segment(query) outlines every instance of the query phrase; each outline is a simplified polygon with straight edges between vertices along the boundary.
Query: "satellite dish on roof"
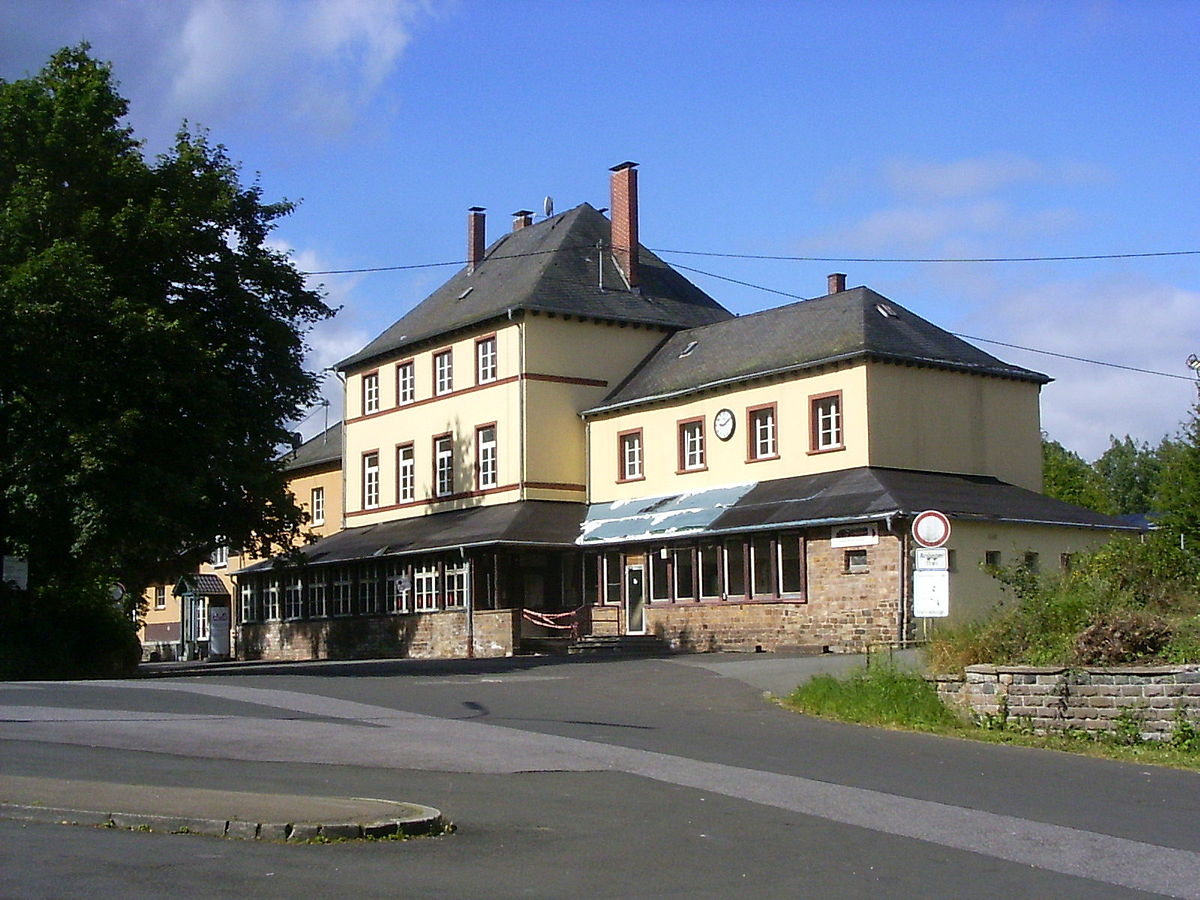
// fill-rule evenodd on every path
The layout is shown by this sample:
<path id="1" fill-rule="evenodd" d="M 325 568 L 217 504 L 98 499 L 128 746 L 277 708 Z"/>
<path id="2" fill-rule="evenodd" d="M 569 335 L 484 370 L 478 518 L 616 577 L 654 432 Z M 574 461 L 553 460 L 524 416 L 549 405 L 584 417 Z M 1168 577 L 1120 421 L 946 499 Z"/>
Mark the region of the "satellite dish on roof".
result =
<path id="1" fill-rule="evenodd" d="M 553 199 L 550 195 L 544 198 L 544 215 L 548 218 L 552 216 L 554 208 Z"/>

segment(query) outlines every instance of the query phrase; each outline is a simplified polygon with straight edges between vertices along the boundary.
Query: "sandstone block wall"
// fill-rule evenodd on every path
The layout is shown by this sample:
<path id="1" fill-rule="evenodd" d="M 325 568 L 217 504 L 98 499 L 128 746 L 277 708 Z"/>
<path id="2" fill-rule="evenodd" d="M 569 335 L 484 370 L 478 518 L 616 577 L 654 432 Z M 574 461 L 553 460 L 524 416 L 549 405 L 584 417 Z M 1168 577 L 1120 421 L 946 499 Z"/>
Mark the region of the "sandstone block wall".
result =
<path id="1" fill-rule="evenodd" d="M 974 716 L 988 716 L 1026 721 L 1038 732 L 1071 729 L 1110 731 L 1115 729 L 1119 720 L 1132 718 L 1138 723 L 1143 740 L 1168 739 L 1176 727 L 1179 710 L 1194 724 L 1200 724 L 1200 665 L 1145 667 L 1082 668 L 978 665 L 967 667 L 963 677 L 937 676 L 936 687 L 943 701 Z"/>
<path id="2" fill-rule="evenodd" d="M 397 615 L 251 623 L 240 625 L 239 657 L 245 659 L 290 660 L 372 658 L 442 658 L 467 656 L 468 624 L 466 612 L 461 610 Z M 518 644 L 519 610 L 487 610 L 474 613 L 474 650 L 477 657 L 512 656 Z"/>

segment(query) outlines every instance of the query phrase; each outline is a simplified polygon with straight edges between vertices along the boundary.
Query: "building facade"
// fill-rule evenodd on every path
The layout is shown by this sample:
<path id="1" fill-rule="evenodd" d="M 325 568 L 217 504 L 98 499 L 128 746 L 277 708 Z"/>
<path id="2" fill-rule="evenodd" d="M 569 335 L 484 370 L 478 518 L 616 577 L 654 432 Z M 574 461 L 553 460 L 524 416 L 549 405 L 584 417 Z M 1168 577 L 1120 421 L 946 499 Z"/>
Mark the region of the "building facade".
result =
<path id="1" fill-rule="evenodd" d="M 1108 538 L 1121 523 L 1041 495 L 1040 373 L 1002 362 L 865 287 L 846 288 L 844 275 L 830 276 L 826 296 L 737 318 L 638 243 L 637 169 L 628 162 L 612 170 L 610 219 L 587 203 L 537 223 L 521 209 L 507 235 L 486 247 L 483 209 L 468 212 L 466 267 L 338 368 L 346 381 L 341 461 L 343 529 L 299 550 L 299 559 L 244 564 L 237 575 L 238 654 L 250 658 L 507 655 L 559 634 L 653 634 L 675 648 L 702 650 L 808 648 L 853 650 L 915 636 L 912 520 L 922 510 L 940 509 L 954 525 L 947 555 L 952 619 L 982 616 L 1000 595 L 979 564 L 1058 564 Z"/>

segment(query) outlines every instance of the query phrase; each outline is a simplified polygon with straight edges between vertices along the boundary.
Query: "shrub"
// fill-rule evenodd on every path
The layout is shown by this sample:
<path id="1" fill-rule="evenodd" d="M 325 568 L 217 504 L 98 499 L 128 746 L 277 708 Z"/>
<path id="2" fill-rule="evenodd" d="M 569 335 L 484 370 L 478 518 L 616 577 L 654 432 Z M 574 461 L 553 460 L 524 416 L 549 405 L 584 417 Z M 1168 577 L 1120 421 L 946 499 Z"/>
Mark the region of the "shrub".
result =
<path id="1" fill-rule="evenodd" d="M 1172 637 L 1172 628 L 1162 617 L 1140 610 L 1121 609 L 1101 613 L 1085 628 L 1080 632 L 1075 642 L 1075 662 L 1087 665 L 1114 665 L 1131 663 L 1158 657 Z"/>
<path id="2" fill-rule="evenodd" d="M 108 586 L 99 583 L 76 588 L 46 587 L 31 591 L 18 591 L 0 586 L 0 679 L 42 679 L 125 676 L 135 671 L 141 656 L 135 625 L 122 608 L 111 600 Z"/>

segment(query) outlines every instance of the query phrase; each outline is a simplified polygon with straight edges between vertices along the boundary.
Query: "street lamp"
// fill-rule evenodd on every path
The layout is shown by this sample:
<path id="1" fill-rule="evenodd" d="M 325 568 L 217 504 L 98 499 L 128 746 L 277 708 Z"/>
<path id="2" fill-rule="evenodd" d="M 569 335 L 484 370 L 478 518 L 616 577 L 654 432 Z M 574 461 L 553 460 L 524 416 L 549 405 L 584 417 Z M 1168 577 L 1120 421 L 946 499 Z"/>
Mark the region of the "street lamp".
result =
<path id="1" fill-rule="evenodd" d="M 1190 354 L 1186 360 L 1187 364 L 1193 371 L 1197 372 L 1198 377 L 1200 377 L 1200 358 L 1195 354 Z"/>

